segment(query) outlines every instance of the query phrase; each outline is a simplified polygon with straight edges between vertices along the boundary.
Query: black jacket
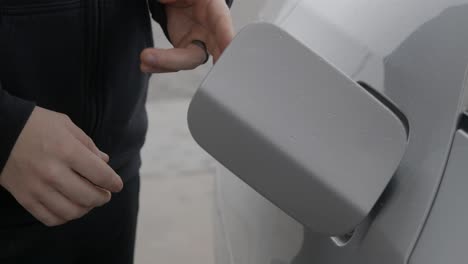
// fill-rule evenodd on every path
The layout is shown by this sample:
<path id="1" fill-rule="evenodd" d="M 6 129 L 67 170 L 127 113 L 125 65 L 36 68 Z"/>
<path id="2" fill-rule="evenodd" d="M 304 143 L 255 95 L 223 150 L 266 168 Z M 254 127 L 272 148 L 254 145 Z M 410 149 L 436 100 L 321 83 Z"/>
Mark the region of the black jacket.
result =
<path id="1" fill-rule="evenodd" d="M 145 48 L 153 45 L 147 0 L 0 0 L 0 172 L 6 162 L 17 138 L 31 113 L 35 105 L 66 114 L 91 137 L 99 148 L 111 156 L 111 164 L 115 169 L 137 155 L 144 142 L 147 128 L 147 120 L 145 105 L 149 75 L 139 71 L 139 54 Z M 155 0 L 148 0 L 153 17 L 165 30 L 166 18 L 163 7 Z"/>

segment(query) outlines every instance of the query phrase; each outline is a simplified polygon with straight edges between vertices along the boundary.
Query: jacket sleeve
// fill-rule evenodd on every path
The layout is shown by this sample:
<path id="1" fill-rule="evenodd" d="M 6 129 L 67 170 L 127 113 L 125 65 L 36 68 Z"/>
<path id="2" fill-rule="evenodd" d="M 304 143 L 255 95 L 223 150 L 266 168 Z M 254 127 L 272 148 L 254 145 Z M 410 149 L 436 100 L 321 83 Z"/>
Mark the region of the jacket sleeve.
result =
<path id="1" fill-rule="evenodd" d="M 34 102 L 27 101 L 14 96 L 10 94 L 2 88 L 0 82 L 0 173 L 2 172 L 5 165 L 15 144 L 17 139 L 33 110 L 35 106 Z"/>
<path id="2" fill-rule="evenodd" d="M 170 40 L 167 27 L 167 18 L 165 10 L 164 5 L 162 4 L 157 0 L 149 0 L 149 8 L 151 12 L 152 16 L 152 17 L 161 27 L 168 40 L 170 41 Z M 230 7 L 231 7 L 234 0 L 226 0 L 226 4 Z"/>

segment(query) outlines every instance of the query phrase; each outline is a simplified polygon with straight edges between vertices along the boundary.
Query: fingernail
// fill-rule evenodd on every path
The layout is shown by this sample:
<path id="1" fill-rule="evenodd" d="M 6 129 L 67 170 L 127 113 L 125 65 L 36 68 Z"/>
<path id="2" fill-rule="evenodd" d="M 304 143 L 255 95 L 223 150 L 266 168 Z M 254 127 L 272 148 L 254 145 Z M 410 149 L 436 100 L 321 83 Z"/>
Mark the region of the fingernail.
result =
<path id="1" fill-rule="evenodd" d="M 157 59 L 154 55 L 150 54 L 148 54 L 145 58 L 145 63 L 152 65 L 155 65 L 157 61 Z"/>

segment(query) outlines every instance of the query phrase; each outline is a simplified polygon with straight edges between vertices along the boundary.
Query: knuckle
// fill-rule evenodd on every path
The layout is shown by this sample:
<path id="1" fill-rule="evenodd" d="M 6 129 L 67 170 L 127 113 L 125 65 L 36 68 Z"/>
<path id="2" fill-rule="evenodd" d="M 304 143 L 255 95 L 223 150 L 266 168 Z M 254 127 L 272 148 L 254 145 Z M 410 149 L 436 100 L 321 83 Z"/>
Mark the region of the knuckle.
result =
<path id="1" fill-rule="evenodd" d="M 43 183 L 44 183 L 49 186 L 54 185 L 55 183 L 55 177 L 53 175 L 49 174 L 44 174 L 42 177 L 42 179 Z"/>
<path id="2" fill-rule="evenodd" d="M 60 118 L 63 122 L 68 123 L 72 123 L 72 121 L 68 115 L 62 113 L 58 114 L 60 115 Z"/>
<path id="3" fill-rule="evenodd" d="M 45 165 L 41 174 L 41 177 L 44 182 L 48 184 L 55 184 L 57 180 L 57 177 L 59 177 L 59 170 L 57 166 L 53 165 Z"/>

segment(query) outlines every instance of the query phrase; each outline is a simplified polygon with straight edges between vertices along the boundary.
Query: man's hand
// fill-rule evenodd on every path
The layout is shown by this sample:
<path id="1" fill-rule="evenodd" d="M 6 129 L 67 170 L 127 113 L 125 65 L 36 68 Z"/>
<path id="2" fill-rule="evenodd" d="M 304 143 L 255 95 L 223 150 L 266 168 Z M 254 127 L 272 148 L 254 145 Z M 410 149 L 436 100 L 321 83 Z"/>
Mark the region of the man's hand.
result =
<path id="1" fill-rule="evenodd" d="M 41 222 L 48 226 L 59 225 L 82 216 L 95 207 L 103 205 L 111 199 L 111 192 L 119 192 L 123 186 L 122 180 L 107 164 L 109 157 L 97 149 L 92 140 L 65 115 L 41 108 L 36 107 L 22 131 L 0 176 L 0 184 L 11 193 L 20 204 Z"/>
<path id="2" fill-rule="evenodd" d="M 195 40 L 202 41 L 206 46 L 208 51 L 216 61 L 231 41 L 234 35 L 233 27 L 229 9 L 224 0 L 158 0 L 163 4 L 165 4 L 168 23 L 168 30 L 170 37 L 170 41 L 174 44 L 174 49 L 156 49 L 152 48 L 144 50 L 141 55 L 141 70 L 145 72 L 159 73 L 193 69 L 202 64 L 205 60 L 207 55 L 202 47 L 191 43 Z"/>

